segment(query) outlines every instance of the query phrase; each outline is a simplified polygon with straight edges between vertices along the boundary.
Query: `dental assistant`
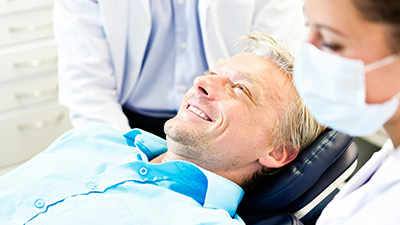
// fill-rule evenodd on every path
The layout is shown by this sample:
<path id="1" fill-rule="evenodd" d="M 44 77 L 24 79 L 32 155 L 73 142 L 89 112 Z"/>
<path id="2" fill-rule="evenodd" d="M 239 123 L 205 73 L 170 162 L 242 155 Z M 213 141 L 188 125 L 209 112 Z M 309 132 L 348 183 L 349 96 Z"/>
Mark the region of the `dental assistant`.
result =
<path id="1" fill-rule="evenodd" d="M 362 167 L 325 208 L 317 222 L 318 225 L 335 224 L 364 224 L 399 224 L 400 216 L 398 205 L 400 201 L 400 109 L 399 105 L 400 91 L 400 1 L 396 0 L 305 0 L 305 12 L 308 18 L 309 28 L 308 42 L 301 45 L 297 50 L 294 74 L 296 88 L 317 120 L 322 124 L 352 135 L 369 135 L 374 133 L 383 126 L 390 138 L 379 152 L 375 153 L 371 159 Z"/>
<path id="2" fill-rule="evenodd" d="M 75 128 L 93 121 L 104 123 L 125 133 L 132 128 L 140 128 L 165 138 L 163 127 L 166 120 L 174 116 L 178 109 L 185 93 L 192 85 L 194 78 L 215 64 L 220 57 L 226 59 L 240 51 L 233 45 L 238 37 L 252 30 L 258 30 L 286 43 L 292 50 L 305 30 L 302 10 L 303 2 L 298 0 L 171 0 L 167 1 L 161 0 L 138 1 L 128 0 L 55 0 L 54 13 L 54 26 L 59 56 L 59 102 L 68 107 L 72 124 Z"/>

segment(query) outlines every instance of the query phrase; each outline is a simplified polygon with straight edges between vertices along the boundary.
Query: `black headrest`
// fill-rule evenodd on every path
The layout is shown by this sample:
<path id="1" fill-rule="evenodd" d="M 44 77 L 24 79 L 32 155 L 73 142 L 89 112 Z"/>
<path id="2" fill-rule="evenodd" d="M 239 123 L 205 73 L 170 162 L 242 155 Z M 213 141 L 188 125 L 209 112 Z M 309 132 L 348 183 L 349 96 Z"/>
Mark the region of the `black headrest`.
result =
<path id="1" fill-rule="evenodd" d="M 285 207 L 299 198 L 317 182 L 321 176 L 331 164 L 335 162 L 350 145 L 354 138 L 345 134 L 328 128 L 306 149 L 302 151 L 296 159 L 290 163 L 277 173 L 270 176 L 259 191 L 250 193 L 246 192 L 243 199 L 238 208 L 238 215 L 242 217 L 247 224 L 279 213 L 285 212 Z"/>

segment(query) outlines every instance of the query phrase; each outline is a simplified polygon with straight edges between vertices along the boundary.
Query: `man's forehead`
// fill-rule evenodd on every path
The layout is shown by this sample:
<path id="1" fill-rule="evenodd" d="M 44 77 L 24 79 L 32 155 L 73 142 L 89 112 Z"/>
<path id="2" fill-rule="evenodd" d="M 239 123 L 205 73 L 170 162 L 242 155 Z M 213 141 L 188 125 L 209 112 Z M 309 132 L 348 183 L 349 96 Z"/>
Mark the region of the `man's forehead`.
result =
<path id="1" fill-rule="evenodd" d="M 245 80 L 258 86 L 264 86 L 262 84 L 267 77 L 269 72 L 267 69 L 270 63 L 263 57 L 248 53 L 242 53 L 231 58 L 223 60 L 219 60 L 216 64 L 212 69 L 217 70 L 225 74 L 219 74 L 222 75 L 228 75 L 235 79 Z M 246 59 L 245 55 L 250 55 L 257 58 L 264 60 L 256 61 L 250 59 Z"/>
<path id="2" fill-rule="evenodd" d="M 244 79 L 251 82 L 253 95 L 260 101 L 262 102 L 266 99 L 272 100 L 273 99 L 277 99 L 278 96 L 284 95 L 286 89 L 289 93 L 289 89 L 292 88 L 290 80 L 276 63 L 274 63 L 271 59 L 251 53 L 242 53 L 237 55 L 236 55 L 227 60 L 222 60 L 218 63 L 218 67 L 222 70 L 229 71 L 229 70 L 234 71 L 235 76 L 242 76 L 242 80 Z"/>

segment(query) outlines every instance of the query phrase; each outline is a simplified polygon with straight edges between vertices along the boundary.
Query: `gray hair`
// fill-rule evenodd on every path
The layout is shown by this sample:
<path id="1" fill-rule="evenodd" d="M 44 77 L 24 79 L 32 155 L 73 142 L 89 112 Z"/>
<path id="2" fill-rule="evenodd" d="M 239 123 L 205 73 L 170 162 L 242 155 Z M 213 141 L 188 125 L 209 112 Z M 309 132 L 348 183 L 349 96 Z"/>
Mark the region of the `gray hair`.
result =
<path id="1" fill-rule="evenodd" d="M 287 74 L 293 74 L 293 70 L 294 58 L 290 53 L 288 49 L 281 44 L 279 44 L 271 37 L 265 34 L 261 33 L 257 31 L 252 31 L 246 35 L 242 36 L 237 40 L 236 45 L 238 45 L 244 53 L 251 53 L 267 58 L 272 61 L 279 67 L 280 67 L 283 72 Z"/>
<path id="2" fill-rule="evenodd" d="M 312 143 L 325 129 L 325 127 L 319 124 L 314 118 L 299 95 L 294 87 L 293 74 L 294 58 L 286 47 L 278 43 L 271 37 L 257 31 L 253 31 L 237 39 L 237 45 L 242 48 L 242 52 L 251 53 L 267 58 L 277 65 L 283 73 L 287 75 L 293 86 L 293 90 L 292 97 L 289 104 L 283 104 L 283 112 L 272 129 L 271 137 L 273 137 L 275 146 L 280 145 L 285 146 L 290 145 L 297 146 L 301 151 Z"/>
<path id="3" fill-rule="evenodd" d="M 294 58 L 290 53 L 288 49 L 277 43 L 274 39 L 269 36 L 256 31 L 253 31 L 248 34 L 239 38 L 237 44 L 242 48 L 242 52 L 247 53 L 252 53 L 267 58 L 277 65 L 280 69 L 289 79 L 293 88 L 291 90 L 291 97 L 288 103 L 282 106 L 282 113 L 279 113 L 278 118 L 272 128 L 269 135 L 273 140 L 271 144 L 274 147 L 278 147 L 283 146 L 294 149 L 298 148 L 301 151 L 308 147 L 326 128 L 318 123 L 307 108 L 304 102 L 298 94 L 294 86 L 293 75 Z M 280 169 L 275 169 L 263 167 L 261 170 L 255 172 L 250 178 L 246 180 L 242 186 L 246 191 L 251 190 L 256 190 L 269 179 L 269 175 L 276 173 Z"/>

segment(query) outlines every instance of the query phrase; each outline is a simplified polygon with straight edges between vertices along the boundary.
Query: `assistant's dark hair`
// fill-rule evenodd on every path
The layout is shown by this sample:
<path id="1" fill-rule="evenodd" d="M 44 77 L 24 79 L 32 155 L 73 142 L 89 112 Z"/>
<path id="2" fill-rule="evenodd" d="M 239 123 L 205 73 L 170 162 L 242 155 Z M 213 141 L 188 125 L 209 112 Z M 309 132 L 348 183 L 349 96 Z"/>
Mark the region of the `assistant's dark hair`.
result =
<path id="1" fill-rule="evenodd" d="M 395 52 L 400 52 L 400 0 L 352 0 L 356 8 L 364 18 L 368 21 L 386 24 L 389 27 L 390 35 L 388 39 L 391 48 Z"/>

